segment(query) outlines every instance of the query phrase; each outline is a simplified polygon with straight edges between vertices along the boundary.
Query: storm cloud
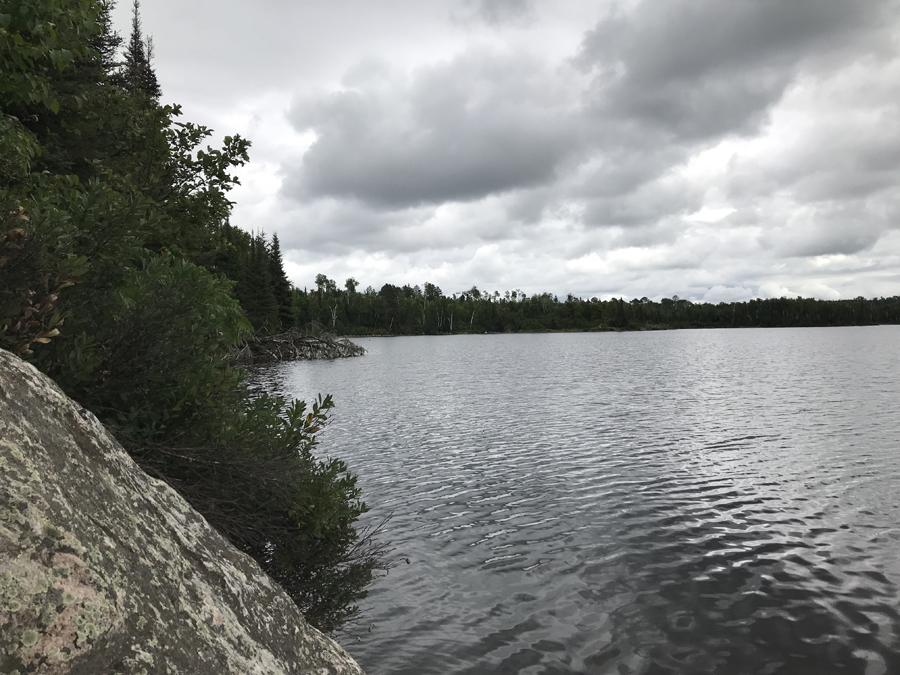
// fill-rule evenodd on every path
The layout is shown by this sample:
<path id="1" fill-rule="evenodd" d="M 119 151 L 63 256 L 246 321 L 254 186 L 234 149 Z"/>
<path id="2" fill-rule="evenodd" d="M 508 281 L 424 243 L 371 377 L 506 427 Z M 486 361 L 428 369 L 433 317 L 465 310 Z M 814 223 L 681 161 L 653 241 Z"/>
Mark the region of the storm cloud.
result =
<path id="1" fill-rule="evenodd" d="M 233 222 L 244 228 L 278 230 L 294 282 L 306 286 L 318 271 L 371 284 L 438 282 L 448 293 L 472 286 L 581 295 L 672 296 L 714 301 L 783 294 L 846 297 L 900 293 L 900 76 L 898 3 L 892 0 L 857 3 L 823 0 L 688 0 L 585 3 L 574 0 L 446 0 L 434 3 L 341 1 L 315 7 L 278 0 L 257 3 L 243 19 L 229 1 L 187 8 L 172 0 L 147 5 L 145 23 L 156 39 L 158 69 L 166 94 L 205 124 L 252 137 L 254 163 L 243 171 Z M 188 59 L 185 46 L 165 41 L 165 26 L 177 16 L 179 36 L 192 32 L 200 46 Z M 227 43 L 250 45 L 242 60 Z M 191 26 L 216 26 L 216 36 Z"/>
<path id="2" fill-rule="evenodd" d="M 522 54 L 474 53 L 466 53 L 448 63 L 430 66 L 407 76 L 381 64 L 363 64 L 345 77 L 345 89 L 315 99 L 298 101 L 291 109 L 290 119 L 300 133 L 311 129 L 318 137 L 286 184 L 287 192 L 295 191 L 300 199 L 321 196 L 348 197 L 387 207 L 470 200 L 553 181 L 557 164 L 577 145 L 577 133 L 566 122 L 564 91 L 554 92 L 553 76 L 542 64 Z"/>

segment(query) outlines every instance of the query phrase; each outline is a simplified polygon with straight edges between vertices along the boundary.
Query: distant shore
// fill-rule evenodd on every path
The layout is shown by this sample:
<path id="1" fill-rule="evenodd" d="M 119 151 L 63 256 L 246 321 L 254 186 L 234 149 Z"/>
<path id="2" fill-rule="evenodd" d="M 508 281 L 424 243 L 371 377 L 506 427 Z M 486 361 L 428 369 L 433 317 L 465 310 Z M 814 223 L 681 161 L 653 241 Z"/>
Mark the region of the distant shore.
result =
<path id="1" fill-rule="evenodd" d="M 687 330 L 720 330 L 743 329 L 778 328 L 831 328 L 854 327 L 871 327 L 897 325 L 893 323 L 867 323 L 863 324 L 813 325 L 759 326 L 644 326 L 624 328 L 617 328 L 603 327 L 594 329 L 582 328 L 543 330 L 496 331 L 445 333 L 418 333 L 348 334 L 339 336 L 340 339 L 348 340 L 370 338 L 417 337 L 441 337 L 475 335 L 549 334 L 602 333 L 616 333 L 649 332 Z"/>

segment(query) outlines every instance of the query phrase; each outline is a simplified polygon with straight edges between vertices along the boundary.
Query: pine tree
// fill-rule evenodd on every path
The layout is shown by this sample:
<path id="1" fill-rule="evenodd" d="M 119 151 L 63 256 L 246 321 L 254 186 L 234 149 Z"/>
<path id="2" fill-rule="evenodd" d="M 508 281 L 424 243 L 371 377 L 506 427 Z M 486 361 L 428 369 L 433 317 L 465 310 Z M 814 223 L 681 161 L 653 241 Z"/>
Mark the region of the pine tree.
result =
<path id="1" fill-rule="evenodd" d="M 157 103 L 162 92 L 152 65 L 153 49 L 152 38 L 144 39 L 140 17 L 140 0 L 134 0 L 133 6 L 132 31 L 128 45 L 125 50 L 124 77 L 124 88 L 132 95 L 142 94 L 148 97 L 153 104 Z"/>

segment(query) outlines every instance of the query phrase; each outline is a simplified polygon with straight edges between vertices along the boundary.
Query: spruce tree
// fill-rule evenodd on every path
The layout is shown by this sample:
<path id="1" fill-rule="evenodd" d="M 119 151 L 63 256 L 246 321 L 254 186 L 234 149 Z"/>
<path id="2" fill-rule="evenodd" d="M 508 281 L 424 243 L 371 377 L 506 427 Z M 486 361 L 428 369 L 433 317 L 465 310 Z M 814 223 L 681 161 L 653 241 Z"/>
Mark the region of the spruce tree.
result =
<path id="1" fill-rule="evenodd" d="M 283 260 L 280 248 L 280 243 L 277 234 L 273 234 L 272 243 L 269 251 L 270 267 L 270 276 L 276 301 L 278 306 L 278 315 L 282 331 L 294 326 L 294 314 L 292 287 L 284 271 Z"/>
<path id="2" fill-rule="evenodd" d="M 264 238 L 260 233 L 252 236 L 243 282 L 238 285 L 238 295 L 244 312 L 258 333 L 268 334 L 277 331 L 279 327 L 279 309 L 275 294 L 271 276 L 269 251 Z"/>
<path id="3" fill-rule="evenodd" d="M 130 39 L 125 51 L 124 87 L 130 94 L 135 95 L 144 94 L 153 104 L 157 103 L 161 95 L 161 89 L 152 65 L 153 47 L 152 38 L 144 38 L 141 24 L 139 0 L 134 0 L 133 6 L 132 29 Z"/>
<path id="4" fill-rule="evenodd" d="M 113 30 L 112 12 L 115 8 L 115 0 L 102 0 L 99 4 L 99 12 L 97 20 L 100 29 L 91 39 L 90 44 L 99 56 L 99 64 L 106 76 L 113 76 L 120 64 L 118 60 L 118 52 L 122 45 L 123 40 L 119 34 Z"/>

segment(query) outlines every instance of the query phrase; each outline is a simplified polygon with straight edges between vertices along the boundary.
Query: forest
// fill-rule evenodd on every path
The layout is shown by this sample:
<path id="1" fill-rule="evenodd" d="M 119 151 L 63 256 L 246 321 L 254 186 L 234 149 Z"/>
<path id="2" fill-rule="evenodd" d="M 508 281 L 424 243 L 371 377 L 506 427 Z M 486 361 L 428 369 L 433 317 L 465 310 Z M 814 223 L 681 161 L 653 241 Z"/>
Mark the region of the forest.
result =
<path id="1" fill-rule="evenodd" d="M 245 253 L 238 261 L 234 249 L 229 265 L 219 269 L 237 281 L 236 291 L 242 305 L 259 333 L 273 332 L 314 322 L 345 335 L 420 335 L 521 332 L 630 330 L 871 325 L 900 323 L 900 296 L 870 299 L 820 300 L 809 298 L 776 298 L 717 304 L 692 302 L 676 296 L 655 301 L 648 299 L 584 299 L 569 295 L 563 300 L 550 293 L 528 295 L 519 290 L 486 292 L 475 287 L 448 296 L 434 284 L 395 286 L 387 283 L 378 290 L 368 286 L 363 292 L 354 278 L 347 279 L 342 287 L 322 273 L 316 276 L 312 288 L 296 289 L 284 278 L 282 255 L 277 235 L 270 244 L 262 234 L 239 233 Z M 259 251 L 269 251 L 268 257 L 259 257 Z"/>
<path id="2" fill-rule="evenodd" d="M 353 618 L 374 574 L 386 568 L 385 547 L 357 522 L 367 509 L 353 475 L 341 460 L 323 457 L 316 444 L 333 405 L 329 396 L 307 404 L 248 392 L 243 371 L 229 366 L 229 357 L 260 325 L 270 329 L 267 301 L 247 293 L 256 287 L 271 291 L 277 300 L 272 321 L 293 321 L 277 309 L 292 294 L 287 280 L 267 268 L 265 278 L 256 281 L 228 267 L 230 261 L 252 270 L 256 259 L 277 260 L 277 239 L 261 248 L 229 226 L 234 170 L 248 161 L 248 141 L 227 135 L 221 148 L 204 145 L 212 130 L 183 120 L 179 106 L 161 104 L 161 88 L 153 67 L 153 43 L 143 32 L 138 2 L 134 2 L 130 34 L 125 40 L 112 28 L 110 0 L 0 0 L 0 347 L 16 353 L 53 378 L 68 395 L 97 416 L 145 471 L 168 482 L 241 550 L 252 556 L 289 594 L 314 626 L 332 632 Z"/>

